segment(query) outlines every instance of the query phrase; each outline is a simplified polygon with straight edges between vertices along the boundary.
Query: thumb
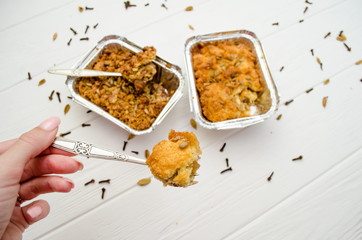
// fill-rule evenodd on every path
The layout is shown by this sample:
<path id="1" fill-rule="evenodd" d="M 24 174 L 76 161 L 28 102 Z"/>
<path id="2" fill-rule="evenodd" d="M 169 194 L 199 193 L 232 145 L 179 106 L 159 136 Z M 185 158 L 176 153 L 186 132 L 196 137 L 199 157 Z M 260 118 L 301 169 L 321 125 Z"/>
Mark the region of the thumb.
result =
<path id="1" fill-rule="evenodd" d="M 49 147 L 52 142 L 54 141 L 60 122 L 59 118 L 53 117 L 48 119 L 43 122 L 37 127 L 27 132 L 20 136 L 12 146 L 5 152 L 0 156 L 0 162 L 3 167 L 9 171 L 18 170 L 20 175 L 18 177 L 20 178 L 24 167 L 27 161 L 33 158 Z"/>

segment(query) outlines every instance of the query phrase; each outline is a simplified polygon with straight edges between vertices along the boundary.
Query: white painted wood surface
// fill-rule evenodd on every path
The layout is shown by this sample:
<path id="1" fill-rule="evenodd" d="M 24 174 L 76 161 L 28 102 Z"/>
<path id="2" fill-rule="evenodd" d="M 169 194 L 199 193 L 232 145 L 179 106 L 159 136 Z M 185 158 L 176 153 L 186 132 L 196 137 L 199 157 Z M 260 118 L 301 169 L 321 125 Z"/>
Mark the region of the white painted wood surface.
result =
<path id="1" fill-rule="evenodd" d="M 241 130 L 213 131 L 200 128 L 193 130 L 188 121 L 193 116 L 189 109 L 187 92 L 158 128 L 150 134 L 133 138 L 127 145 L 126 153 L 131 154 L 131 150 L 139 151 L 142 157 L 145 149 L 151 150 L 154 144 L 166 138 L 170 129 L 181 131 L 194 131 L 200 140 L 203 151 L 197 185 L 184 189 L 165 187 L 154 178 L 149 186 L 138 187 L 137 180 L 151 175 L 147 167 L 117 162 L 78 158 L 85 164 L 85 170 L 69 176 L 77 185 L 70 194 L 52 194 L 41 196 L 52 205 L 50 216 L 26 230 L 25 239 L 362 239 L 362 181 L 361 176 L 362 148 L 362 96 L 361 92 L 362 65 L 354 65 L 362 56 L 362 2 L 358 0 L 310 0 L 311 5 L 301 0 L 255 1 L 238 0 L 152 1 L 135 0 L 130 2 L 138 6 L 125 10 L 124 1 L 16 0 L 12 1 L 0 0 L 0 105 L 1 119 L 0 140 L 16 137 L 54 114 L 62 119 L 60 132 L 72 131 L 69 138 L 82 140 L 117 150 L 121 149 L 129 134 L 113 124 L 67 99 L 68 91 L 64 83 L 65 78 L 48 74 L 46 70 L 54 65 L 67 68 L 74 64 L 105 35 L 113 34 L 122 35 L 141 46 L 154 45 L 159 56 L 185 69 L 183 49 L 186 39 L 193 35 L 240 29 L 247 29 L 256 33 L 261 41 L 281 96 L 279 112 L 263 123 Z M 99 180 L 111 178 L 111 184 L 106 186 L 105 200 L 101 199 L 101 186 L 97 184 L 84 187 L 84 183 L 93 178 Z M 60 91 L 63 103 L 47 100 L 51 90 Z M 353 49 L 349 52 L 336 37 L 342 29 L 347 37 L 346 43 Z M 224 169 L 226 156 L 234 170 L 221 175 L 220 171 Z M 93 11 L 78 12 L 78 6 L 94 7 Z M 72 107 L 65 117 L 62 110 L 68 102 Z M 327 106 L 323 109 L 322 98 L 328 96 Z M 218 152 L 223 142 L 227 143 L 224 152 Z M 44 78 L 48 81 L 38 88 L 37 83 Z M 317 62 L 317 56 L 323 63 L 323 72 Z M 81 123 L 90 123 L 92 127 L 82 128 Z M 195 9 L 189 12 L 183 10 L 189 5 Z M 291 161 L 302 154 L 303 161 Z M 268 183 L 267 177 L 274 171 L 273 179 Z M 79 31 L 75 37 L 69 27 Z M 32 74 L 33 80 L 27 80 L 27 72 Z M 90 41 L 78 41 L 87 35 Z M 283 102 L 295 99 L 286 107 Z M 330 79 L 330 84 L 324 85 L 325 79 Z M 91 27 L 85 35 L 86 24 Z M 59 37 L 52 41 L 55 31 Z M 66 45 L 72 37 L 71 46 Z M 280 113 L 283 118 L 275 120 Z M 188 29 L 191 24 L 196 30 Z M 304 92 L 312 87 L 311 93 Z M 330 31 L 330 37 L 323 38 Z M 309 50 L 314 49 L 314 57 Z M 165 3 L 167 10 L 160 5 Z"/>

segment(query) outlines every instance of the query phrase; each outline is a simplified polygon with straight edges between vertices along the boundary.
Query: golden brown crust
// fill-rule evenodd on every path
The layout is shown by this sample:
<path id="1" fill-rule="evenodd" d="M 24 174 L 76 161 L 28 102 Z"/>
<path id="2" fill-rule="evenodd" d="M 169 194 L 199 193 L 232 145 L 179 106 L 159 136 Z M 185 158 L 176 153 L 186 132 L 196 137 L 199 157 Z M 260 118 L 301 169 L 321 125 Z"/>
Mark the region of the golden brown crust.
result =
<path id="1" fill-rule="evenodd" d="M 153 175 L 164 183 L 164 185 L 169 185 L 182 187 L 186 187 L 195 183 L 194 178 L 199 165 L 197 161 L 201 152 L 197 138 L 192 132 L 176 132 L 172 129 L 168 136 L 169 140 L 164 140 L 155 145 L 151 154 L 148 158 L 146 162 L 150 169 Z"/>
<path id="2" fill-rule="evenodd" d="M 201 43 L 197 44 L 192 50 L 192 55 L 193 67 L 196 85 L 199 95 L 203 114 L 210 121 L 215 122 L 244 117 L 250 116 L 250 106 L 256 105 L 263 90 L 263 86 L 258 72 L 256 55 L 254 51 L 244 43 L 234 40 L 224 40 L 220 41 Z"/>
<path id="3" fill-rule="evenodd" d="M 152 47 L 145 47 L 144 51 L 139 53 L 135 54 L 125 48 L 113 46 L 107 46 L 100 54 L 95 63 L 89 67 L 90 69 L 115 72 L 120 72 L 125 76 L 133 80 L 133 82 L 122 77 L 87 77 L 81 78 L 77 81 L 76 86 L 80 95 L 103 109 L 132 128 L 138 130 L 149 129 L 160 113 L 171 97 L 172 93 L 168 93 L 161 84 L 150 81 L 155 73 L 156 69 L 151 60 L 155 58 L 156 50 Z"/>

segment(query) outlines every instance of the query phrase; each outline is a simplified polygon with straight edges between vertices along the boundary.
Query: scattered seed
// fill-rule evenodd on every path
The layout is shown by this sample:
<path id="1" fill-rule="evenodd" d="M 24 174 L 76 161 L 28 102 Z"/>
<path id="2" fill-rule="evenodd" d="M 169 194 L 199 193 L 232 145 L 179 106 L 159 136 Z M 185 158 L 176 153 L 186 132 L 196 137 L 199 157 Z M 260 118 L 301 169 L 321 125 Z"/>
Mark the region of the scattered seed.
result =
<path id="1" fill-rule="evenodd" d="M 133 138 L 137 135 L 132 134 L 129 134 L 127 141 L 128 140 L 134 139 Z"/>
<path id="2" fill-rule="evenodd" d="M 46 80 L 45 79 L 41 79 L 38 84 L 38 86 L 40 86 L 44 84 L 45 82 L 46 84 Z"/>
<path id="3" fill-rule="evenodd" d="M 303 156 L 301 154 L 300 156 L 292 159 L 292 161 L 302 160 L 303 158 Z"/>
<path id="4" fill-rule="evenodd" d="M 83 10 L 83 7 L 79 6 L 78 8 L 79 12 L 83 12 L 84 8 Z"/>
<path id="5" fill-rule="evenodd" d="M 104 199 L 104 197 L 106 189 L 104 188 L 102 188 L 102 193 L 101 198 Z"/>
<path id="6" fill-rule="evenodd" d="M 126 148 L 128 142 L 126 141 L 124 141 L 123 150 L 124 152 Z"/>
<path id="7" fill-rule="evenodd" d="M 280 72 L 282 72 L 284 68 L 284 66 L 282 66 L 280 70 Z"/>
<path id="8" fill-rule="evenodd" d="M 129 7 L 136 7 L 136 5 L 135 4 L 131 4 L 130 1 L 126 1 L 125 3 L 124 1 L 126 11 Z"/>
<path id="9" fill-rule="evenodd" d="M 226 141 L 222 146 L 219 151 L 222 152 L 223 152 L 226 145 Z"/>
<path id="10" fill-rule="evenodd" d="M 324 81 L 324 85 L 325 85 L 329 84 L 330 80 L 331 79 L 327 79 Z"/>
<path id="11" fill-rule="evenodd" d="M 302 19 L 298 21 L 300 22 L 298 23 L 301 23 L 305 21 Z"/>
<path id="12" fill-rule="evenodd" d="M 306 90 L 306 93 L 308 93 L 312 91 L 313 89 L 314 88 L 309 88 L 311 89 Z"/>
<path id="13" fill-rule="evenodd" d="M 338 36 L 341 36 L 343 34 L 343 30 L 341 30 Z"/>
<path id="14" fill-rule="evenodd" d="M 305 14 L 307 12 L 308 8 L 309 7 L 305 7 L 305 9 L 303 13 Z"/>
<path id="15" fill-rule="evenodd" d="M 267 179 L 267 181 L 271 181 L 272 177 L 274 173 L 273 171 Z"/>
<path id="16" fill-rule="evenodd" d="M 137 155 L 140 153 L 137 151 L 130 151 L 133 153 Z"/>
<path id="17" fill-rule="evenodd" d="M 72 133 L 71 132 L 71 131 L 64 133 L 62 133 L 60 135 L 60 137 L 63 137 L 68 135 Z"/>
<path id="18" fill-rule="evenodd" d="M 194 30 L 194 27 L 192 25 L 188 25 L 189 29 Z"/>
<path id="19" fill-rule="evenodd" d="M 320 66 L 321 70 L 323 70 L 323 64 L 319 58 L 317 57 L 316 59 Z"/>
<path id="20" fill-rule="evenodd" d="M 145 6 L 149 6 L 149 3 L 146 3 Z"/>
<path id="21" fill-rule="evenodd" d="M 148 159 L 149 155 L 150 155 L 149 150 L 146 149 L 145 152 L 145 158 Z"/>
<path id="22" fill-rule="evenodd" d="M 72 39 L 71 37 L 67 44 L 69 46 L 72 40 Z"/>
<path id="23" fill-rule="evenodd" d="M 287 106 L 295 100 L 292 100 L 294 99 L 290 100 L 286 102 L 285 103 L 286 107 Z"/>
<path id="24" fill-rule="evenodd" d="M 58 35 L 57 35 L 56 31 L 53 35 L 53 41 L 55 41 L 56 40 Z"/>
<path id="25" fill-rule="evenodd" d="M 278 115 L 279 116 L 275 119 L 277 120 L 280 120 L 282 116 L 282 114 Z"/>
<path id="26" fill-rule="evenodd" d="M 346 37 L 343 33 L 342 35 L 337 36 L 337 38 L 335 38 L 339 41 L 343 41 L 342 42 L 348 39 Z"/>
<path id="27" fill-rule="evenodd" d="M 311 5 L 312 3 L 307 0 L 305 1 L 306 3 Z"/>
<path id="28" fill-rule="evenodd" d="M 95 9 L 91 7 L 87 7 L 86 5 L 85 10 L 93 10 Z"/>
<path id="29" fill-rule="evenodd" d="M 331 35 L 331 32 L 329 32 L 323 37 L 326 38 Z"/>
<path id="30" fill-rule="evenodd" d="M 360 60 L 355 63 L 357 65 L 358 65 L 362 64 L 362 60 Z"/>
<path id="31" fill-rule="evenodd" d="M 225 169 L 220 172 L 220 174 L 222 174 L 228 171 L 232 171 L 232 169 L 233 168 L 229 167 Z"/>
<path id="32" fill-rule="evenodd" d="M 89 25 L 87 25 L 85 31 L 84 35 L 85 34 L 86 34 L 89 28 Z"/>
<path id="33" fill-rule="evenodd" d="M 191 117 L 190 122 L 191 126 L 195 129 L 197 129 L 197 125 L 195 120 L 192 118 Z"/>
<path id="34" fill-rule="evenodd" d="M 71 96 L 67 96 L 68 99 L 72 100 L 74 98 Z"/>
<path id="35" fill-rule="evenodd" d="M 64 115 L 65 115 L 69 112 L 70 108 L 70 106 L 71 105 L 67 104 L 64 109 Z"/>
<path id="36" fill-rule="evenodd" d="M 61 103 L 60 92 L 56 92 L 56 93 L 59 103 Z"/>
<path id="37" fill-rule="evenodd" d="M 30 72 L 28 72 L 28 80 L 31 80 L 32 78 Z"/>
<path id="38" fill-rule="evenodd" d="M 185 149 L 189 144 L 189 142 L 188 141 L 184 141 L 180 143 L 179 146 L 180 149 Z"/>
<path id="39" fill-rule="evenodd" d="M 91 124 L 85 123 L 84 123 L 80 126 L 84 127 L 88 127 L 92 125 Z"/>
<path id="40" fill-rule="evenodd" d="M 72 28 L 69 29 L 75 34 L 73 35 L 77 35 L 77 32 Z"/>
<path id="41" fill-rule="evenodd" d="M 225 160 L 226 162 L 226 166 L 229 167 L 229 159 L 227 158 Z"/>
<path id="42" fill-rule="evenodd" d="M 313 49 L 309 50 L 311 51 L 312 56 L 314 56 L 314 50 Z"/>
<path id="43" fill-rule="evenodd" d="M 89 110 L 86 112 L 87 114 L 92 112 L 92 110 Z"/>
<path id="44" fill-rule="evenodd" d="M 279 22 L 274 22 L 276 23 L 272 23 L 272 25 L 277 26 L 279 25 Z"/>
<path id="45" fill-rule="evenodd" d="M 90 39 L 87 37 L 83 38 L 80 38 L 80 41 L 88 41 Z"/>
<path id="46" fill-rule="evenodd" d="M 327 102 L 328 96 L 327 96 L 323 98 L 322 103 L 323 107 L 325 108 L 327 104 Z"/>
<path id="47" fill-rule="evenodd" d="M 96 29 L 98 25 L 98 23 L 94 25 L 93 28 Z"/>
<path id="48" fill-rule="evenodd" d="M 345 43 L 343 43 L 345 47 L 346 47 L 348 51 L 351 51 L 351 47 L 350 47 Z"/>
<path id="49" fill-rule="evenodd" d="M 101 184 L 106 183 L 110 184 L 111 179 L 107 179 L 105 180 L 101 180 L 97 183 Z"/>
<path id="50" fill-rule="evenodd" d="M 92 183 L 95 183 L 95 181 L 96 180 L 92 179 L 91 180 L 85 183 L 84 186 L 86 186 Z"/>
<path id="51" fill-rule="evenodd" d="M 49 98 L 50 101 L 54 100 L 53 99 L 53 95 L 55 91 L 56 90 L 53 90 L 48 98 Z"/>
<path id="52" fill-rule="evenodd" d="M 151 178 L 144 178 L 140 180 L 136 183 L 140 186 L 144 186 L 147 185 L 151 182 Z"/>
<path id="53" fill-rule="evenodd" d="M 193 9 L 193 7 L 191 6 L 187 6 L 189 7 L 186 7 L 185 11 L 192 11 Z"/>
<path id="54" fill-rule="evenodd" d="M 167 11 L 168 9 L 165 4 L 161 4 L 161 7 L 164 7 Z"/>

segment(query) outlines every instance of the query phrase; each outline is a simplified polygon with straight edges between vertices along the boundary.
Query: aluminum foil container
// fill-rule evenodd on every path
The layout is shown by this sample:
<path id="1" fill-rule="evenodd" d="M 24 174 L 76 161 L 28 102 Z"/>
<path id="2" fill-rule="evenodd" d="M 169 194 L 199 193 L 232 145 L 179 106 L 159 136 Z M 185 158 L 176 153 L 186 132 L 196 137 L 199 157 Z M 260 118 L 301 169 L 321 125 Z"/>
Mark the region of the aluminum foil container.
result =
<path id="1" fill-rule="evenodd" d="M 254 33 L 246 30 L 237 30 L 239 31 L 222 32 L 195 36 L 188 39 L 185 45 L 185 57 L 187 69 L 187 74 L 189 81 L 189 96 L 191 111 L 194 113 L 196 122 L 203 127 L 210 129 L 217 129 L 219 130 L 224 129 L 243 128 L 263 121 L 272 115 L 277 110 L 279 102 L 279 96 L 276 85 L 273 80 L 260 42 Z M 194 71 L 192 59 L 192 49 L 199 43 L 204 43 L 227 40 L 233 39 L 241 41 L 254 50 L 257 58 L 257 62 L 256 66 L 262 83 L 265 87 L 263 91 L 263 100 L 256 106 L 251 106 L 251 116 L 216 122 L 209 121 L 203 114 L 198 92 L 196 86 L 196 80 L 194 75 Z"/>
<path id="2" fill-rule="evenodd" d="M 104 110 L 100 107 L 91 102 L 80 95 L 76 87 L 77 77 L 67 77 L 66 84 L 70 91 L 73 100 L 77 103 L 91 110 L 133 134 L 138 135 L 149 133 L 153 131 L 156 126 L 158 126 L 182 96 L 183 91 L 184 81 L 180 67 L 172 64 L 156 56 L 156 59 L 152 61 L 156 66 L 157 72 L 152 81 L 156 81 L 162 84 L 163 87 L 169 92 L 174 91 L 172 96 L 156 119 L 152 124 L 150 128 L 143 130 L 134 129 L 127 125 Z M 83 59 L 73 66 L 73 69 L 85 69 L 95 61 L 96 61 L 97 57 L 106 46 L 113 45 L 123 47 L 135 53 L 142 51 L 143 48 L 138 46 L 125 38 L 120 36 L 111 35 L 105 37 L 91 50 L 87 53 Z"/>

